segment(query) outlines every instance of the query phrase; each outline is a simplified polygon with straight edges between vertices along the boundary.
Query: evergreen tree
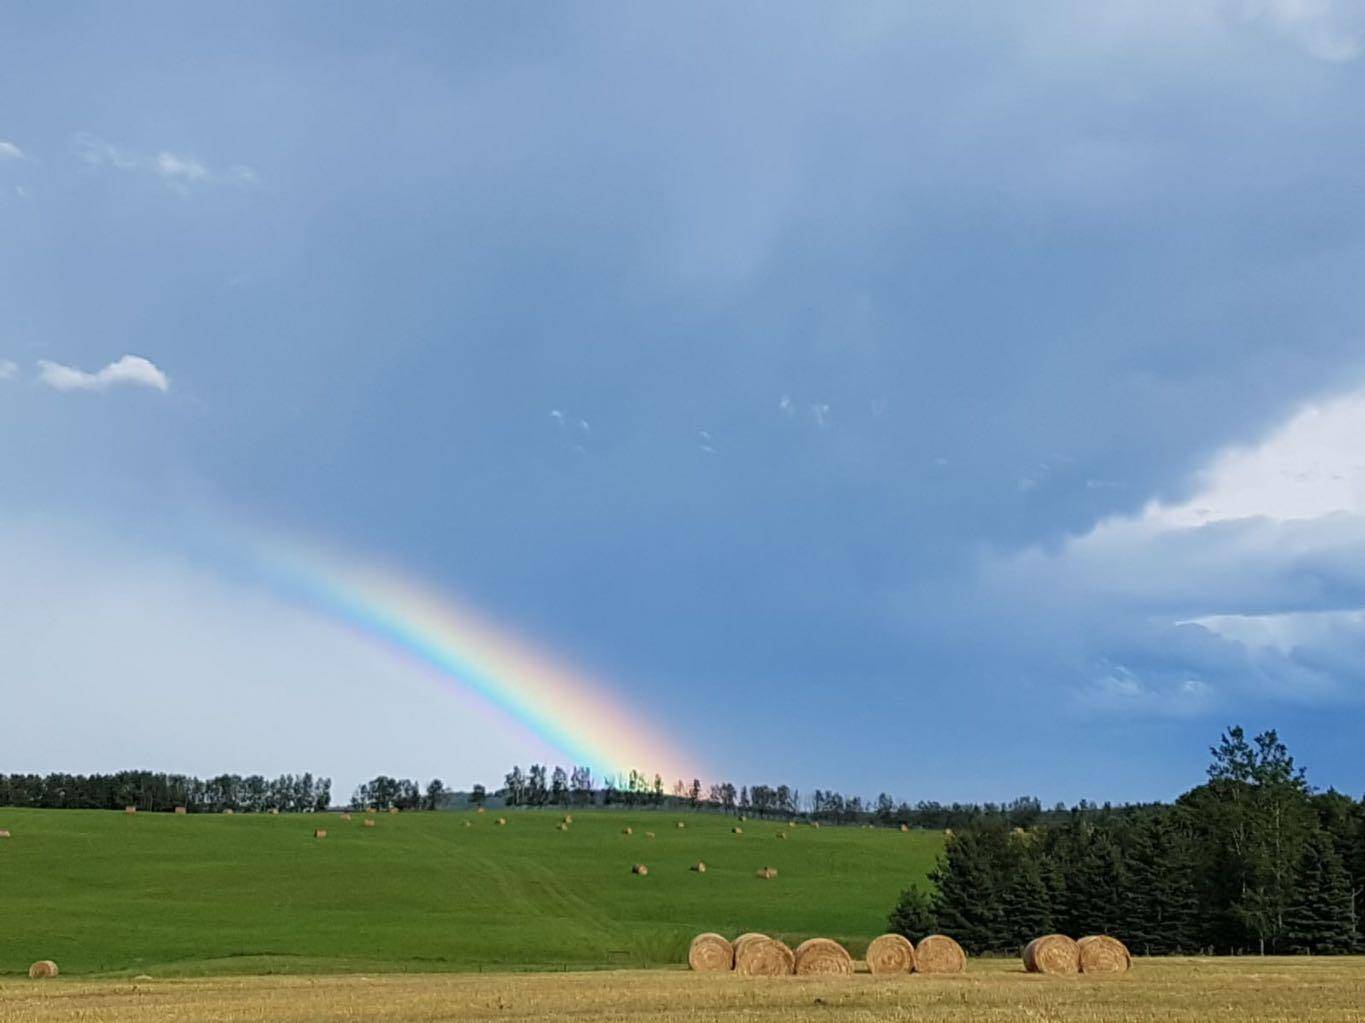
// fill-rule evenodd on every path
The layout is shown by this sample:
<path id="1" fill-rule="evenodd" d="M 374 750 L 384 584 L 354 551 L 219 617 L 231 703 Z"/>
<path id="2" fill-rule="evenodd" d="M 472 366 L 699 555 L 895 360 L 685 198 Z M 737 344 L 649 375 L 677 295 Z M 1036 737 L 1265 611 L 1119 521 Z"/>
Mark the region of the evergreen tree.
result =
<path id="1" fill-rule="evenodd" d="M 962 831 L 951 839 L 931 877 L 937 889 L 934 907 L 937 922 L 945 933 L 955 938 L 971 954 L 1011 950 L 1012 940 L 1005 921 L 1003 902 L 1004 877 L 1009 859 L 1008 841 L 1002 827 L 982 827 Z"/>
<path id="2" fill-rule="evenodd" d="M 1031 842 L 1027 839 L 1019 839 L 1013 843 L 1016 847 L 1013 871 L 1002 895 L 1002 907 L 1005 931 L 1011 944 L 1020 949 L 1034 938 L 1052 932 L 1052 921 L 1048 888 Z"/>
<path id="3" fill-rule="evenodd" d="M 903 935 L 913 943 L 939 930 L 934 911 L 933 899 L 917 885 L 913 884 L 902 891 L 897 903 L 888 919 L 888 928 L 890 932 Z"/>
<path id="4" fill-rule="evenodd" d="M 1294 897 L 1285 913 L 1285 928 L 1288 944 L 1295 951 L 1318 954 L 1342 954 L 1352 951 L 1355 939 L 1350 878 L 1329 834 L 1320 829 L 1310 835 L 1298 864 Z"/>

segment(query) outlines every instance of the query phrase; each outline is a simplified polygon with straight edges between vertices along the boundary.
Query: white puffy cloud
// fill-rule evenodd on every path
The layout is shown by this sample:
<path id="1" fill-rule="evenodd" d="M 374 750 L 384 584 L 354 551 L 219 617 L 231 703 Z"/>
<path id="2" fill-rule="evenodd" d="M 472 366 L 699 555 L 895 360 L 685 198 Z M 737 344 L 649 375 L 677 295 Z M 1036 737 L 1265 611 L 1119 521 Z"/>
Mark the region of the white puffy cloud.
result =
<path id="1" fill-rule="evenodd" d="M 21 148 L 16 144 L 7 140 L 0 139 L 0 160 L 24 159 L 25 155 Z"/>
<path id="2" fill-rule="evenodd" d="M 153 174 L 176 192 L 187 193 L 194 186 L 221 184 L 248 186 L 256 184 L 259 178 L 255 168 L 237 163 L 220 172 L 193 156 L 162 149 L 152 156 L 144 156 L 130 150 L 114 145 L 97 136 L 82 132 L 72 139 L 72 151 L 79 160 L 91 167 L 108 167 L 124 171 L 140 171 Z"/>
<path id="3" fill-rule="evenodd" d="M 12 361 L 0 359 L 0 380 L 5 380 L 12 379 L 18 375 L 18 365 Z"/>
<path id="4" fill-rule="evenodd" d="M 57 391 L 103 391 L 115 386 L 126 385 L 142 386 L 165 392 L 169 390 L 170 383 L 166 374 L 150 361 L 140 356 L 124 355 L 120 359 L 93 373 L 45 360 L 38 362 L 39 380 Z"/>
<path id="5" fill-rule="evenodd" d="M 1152 502 L 1136 514 L 1110 518 L 1058 545 L 985 560 L 971 609 L 1004 622 L 1005 641 L 1027 651 L 1020 660 L 1066 662 L 1076 703 L 1096 711 L 1181 716 L 1239 704 L 1247 699 L 1323 704 L 1365 702 L 1365 395 L 1364 390 L 1305 406 L 1257 444 L 1224 450 L 1197 477 L 1192 497 L 1173 503 Z"/>

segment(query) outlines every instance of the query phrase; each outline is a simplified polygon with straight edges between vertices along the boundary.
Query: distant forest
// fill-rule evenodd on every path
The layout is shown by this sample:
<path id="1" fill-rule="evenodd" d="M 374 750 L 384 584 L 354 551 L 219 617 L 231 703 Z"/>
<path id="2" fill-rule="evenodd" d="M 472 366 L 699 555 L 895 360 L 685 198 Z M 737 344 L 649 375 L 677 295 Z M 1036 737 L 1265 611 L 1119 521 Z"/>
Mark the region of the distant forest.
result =
<path id="1" fill-rule="evenodd" d="M 986 804 L 905 803 L 883 793 L 872 801 L 818 788 L 805 797 L 791 785 L 678 782 L 668 789 L 660 776 L 635 772 L 596 783 L 589 768 L 513 767 L 497 791 L 450 792 L 438 778 L 423 786 L 413 780 L 380 775 L 355 790 L 350 806 L 408 810 L 470 807 L 621 807 L 791 818 L 842 825 L 947 830 L 948 840 L 928 888 L 907 887 L 891 914 L 891 927 L 913 939 L 937 930 L 953 935 L 972 953 L 1015 953 L 1028 939 L 1051 931 L 1113 934 L 1139 953 L 1340 953 L 1365 950 L 1365 799 L 1313 788 L 1274 730 L 1250 738 L 1233 726 L 1213 746 L 1206 780 L 1169 804 L 1044 806 L 1033 796 Z M 0 805 L 51 808 L 122 809 L 203 812 L 321 812 L 331 805 L 331 779 L 306 774 L 275 777 L 226 775 L 206 780 L 145 770 L 106 775 L 0 775 Z"/>

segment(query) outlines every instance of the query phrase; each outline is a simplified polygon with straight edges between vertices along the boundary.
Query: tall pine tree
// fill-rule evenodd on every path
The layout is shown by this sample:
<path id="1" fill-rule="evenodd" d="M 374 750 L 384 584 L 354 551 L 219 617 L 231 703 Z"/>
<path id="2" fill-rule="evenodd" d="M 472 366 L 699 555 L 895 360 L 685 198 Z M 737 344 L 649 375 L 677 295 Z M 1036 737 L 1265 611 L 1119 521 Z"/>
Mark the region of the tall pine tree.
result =
<path id="1" fill-rule="evenodd" d="M 1293 898 L 1285 912 L 1285 932 L 1289 947 L 1296 951 L 1317 954 L 1343 954 L 1352 951 L 1355 941 L 1351 881 L 1329 833 L 1319 829 L 1309 837 L 1299 861 Z"/>

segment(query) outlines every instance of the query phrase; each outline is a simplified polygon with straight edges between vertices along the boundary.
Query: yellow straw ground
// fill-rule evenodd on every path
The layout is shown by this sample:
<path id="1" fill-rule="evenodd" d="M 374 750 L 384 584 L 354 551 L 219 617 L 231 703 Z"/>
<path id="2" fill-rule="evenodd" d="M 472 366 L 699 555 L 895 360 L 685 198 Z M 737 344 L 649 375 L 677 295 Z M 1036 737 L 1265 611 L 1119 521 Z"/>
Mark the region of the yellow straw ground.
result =
<path id="1" fill-rule="evenodd" d="M 971 961 L 964 976 L 931 976 L 756 979 L 668 970 L 576 973 L 349 976 L 223 977 L 201 980 L 7 980 L 0 983 L 0 1020 L 9 1021 L 242 1021 L 404 1021 L 470 1020 L 531 1021 L 558 1019 L 693 1023 L 710 1020 L 761 1021 L 896 1020 L 1013 1023 L 1020 1021 L 1247 1023 L 1312 1020 L 1316 1023 L 1359 1023 L 1365 1019 L 1365 958 L 1138 959 L 1131 974 L 1099 979 L 1027 975 L 1016 960 Z"/>

